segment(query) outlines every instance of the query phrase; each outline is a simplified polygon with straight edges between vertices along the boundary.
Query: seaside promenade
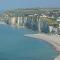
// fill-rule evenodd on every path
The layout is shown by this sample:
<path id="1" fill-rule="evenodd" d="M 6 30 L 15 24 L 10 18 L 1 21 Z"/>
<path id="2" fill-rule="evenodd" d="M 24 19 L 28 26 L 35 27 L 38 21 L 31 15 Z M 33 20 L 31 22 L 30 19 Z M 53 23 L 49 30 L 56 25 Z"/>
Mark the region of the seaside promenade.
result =
<path id="1" fill-rule="evenodd" d="M 23 35 L 29 37 L 37 38 L 41 40 L 43 40 L 51 44 L 54 48 L 54 49 L 60 53 L 60 36 L 59 35 L 49 34 L 39 33 L 41 34 L 29 34 Z M 60 55 L 58 56 L 53 60 L 60 60 Z"/>

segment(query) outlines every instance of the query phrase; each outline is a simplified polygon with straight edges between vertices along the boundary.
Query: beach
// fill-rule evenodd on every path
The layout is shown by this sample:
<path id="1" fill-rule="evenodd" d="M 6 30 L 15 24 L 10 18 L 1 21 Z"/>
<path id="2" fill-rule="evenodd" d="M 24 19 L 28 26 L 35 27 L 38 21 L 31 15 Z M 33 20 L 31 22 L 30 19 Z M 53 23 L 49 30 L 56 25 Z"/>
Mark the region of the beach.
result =
<path id="1" fill-rule="evenodd" d="M 52 34 L 47 34 L 42 33 L 38 34 L 29 34 L 23 35 L 29 37 L 37 38 L 41 40 L 43 40 L 51 44 L 54 48 L 54 49 L 60 53 L 60 36 L 55 34 L 56 35 Z M 54 59 L 55 60 L 60 60 L 60 55 Z"/>

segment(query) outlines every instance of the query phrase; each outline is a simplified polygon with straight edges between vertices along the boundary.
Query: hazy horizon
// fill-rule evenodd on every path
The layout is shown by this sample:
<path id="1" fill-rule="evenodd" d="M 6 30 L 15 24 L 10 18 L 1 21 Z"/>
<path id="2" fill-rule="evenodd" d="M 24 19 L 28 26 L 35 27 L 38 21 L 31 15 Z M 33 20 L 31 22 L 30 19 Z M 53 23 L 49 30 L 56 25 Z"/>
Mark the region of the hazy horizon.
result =
<path id="1" fill-rule="evenodd" d="M 19 8 L 38 8 L 36 7 L 43 8 L 60 8 L 60 0 L 0 0 L 0 10 L 12 9 Z"/>

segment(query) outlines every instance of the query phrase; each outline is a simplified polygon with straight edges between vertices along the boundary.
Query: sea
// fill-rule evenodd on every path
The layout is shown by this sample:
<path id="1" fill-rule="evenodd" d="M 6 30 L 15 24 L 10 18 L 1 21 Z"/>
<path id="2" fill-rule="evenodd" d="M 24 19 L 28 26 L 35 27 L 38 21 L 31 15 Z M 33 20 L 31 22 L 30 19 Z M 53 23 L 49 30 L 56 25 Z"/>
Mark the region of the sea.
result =
<path id="1" fill-rule="evenodd" d="M 28 37 L 23 36 L 26 34 L 34 34 L 37 32 L 30 30 L 32 29 L 22 28 L 13 27 L 9 25 L 4 25 L 0 24 L 0 60 L 53 60 L 58 56 L 58 52 L 56 52 L 52 45 L 51 45 L 48 43 L 42 40 L 37 39 Z"/>

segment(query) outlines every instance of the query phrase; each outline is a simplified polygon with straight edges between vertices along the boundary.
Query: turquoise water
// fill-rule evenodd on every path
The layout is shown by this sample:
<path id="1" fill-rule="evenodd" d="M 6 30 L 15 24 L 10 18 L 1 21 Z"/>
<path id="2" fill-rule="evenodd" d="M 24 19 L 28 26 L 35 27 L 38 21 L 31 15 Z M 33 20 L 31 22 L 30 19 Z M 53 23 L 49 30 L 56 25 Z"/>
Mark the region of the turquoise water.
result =
<path id="1" fill-rule="evenodd" d="M 46 42 L 45 42 L 41 40 L 36 39 L 27 37 L 24 37 L 24 34 L 33 33 L 35 33 L 31 30 L 27 29 L 23 28 L 25 29 L 19 28 L 21 29 L 13 28 L 9 26 L 0 25 L 0 60 L 53 60 L 58 54 L 53 48 L 51 45 Z"/>

